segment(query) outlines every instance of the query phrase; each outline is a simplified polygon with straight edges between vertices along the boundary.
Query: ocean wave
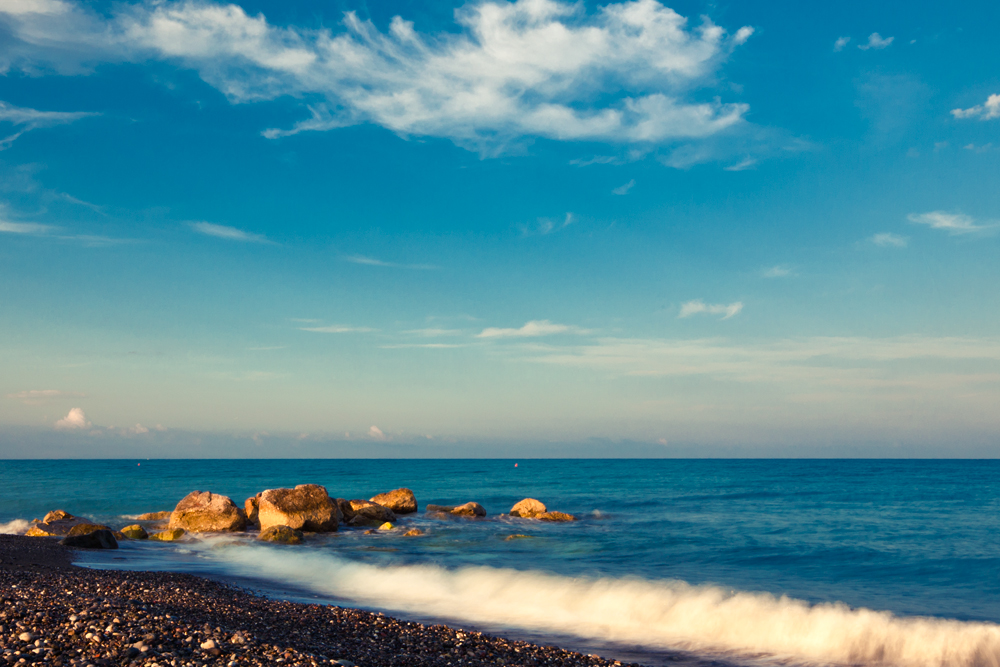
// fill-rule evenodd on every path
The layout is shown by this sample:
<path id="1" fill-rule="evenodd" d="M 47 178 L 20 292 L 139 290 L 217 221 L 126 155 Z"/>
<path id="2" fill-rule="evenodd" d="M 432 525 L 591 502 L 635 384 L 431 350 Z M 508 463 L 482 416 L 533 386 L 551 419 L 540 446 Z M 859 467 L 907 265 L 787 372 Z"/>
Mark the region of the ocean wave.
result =
<path id="1" fill-rule="evenodd" d="M 212 550 L 213 556 L 240 574 L 282 583 L 387 609 L 436 617 L 640 645 L 729 655 L 768 656 L 784 661 L 829 664 L 958 667 L 1000 667 L 1000 625 L 924 617 L 898 617 L 888 612 L 851 608 L 841 603 L 810 604 L 804 601 L 762 593 L 732 591 L 713 586 L 695 586 L 679 581 L 659 581 L 629 578 L 572 578 L 542 572 L 482 567 L 451 569 L 430 565 L 381 566 L 344 559 L 335 555 L 254 545 Z"/>
<path id="2" fill-rule="evenodd" d="M 0 523 L 0 534 L 8 534 L 23 535 L 31 525 L 29 521 L 21 519 L 16 519 L 7 523 Z"/>

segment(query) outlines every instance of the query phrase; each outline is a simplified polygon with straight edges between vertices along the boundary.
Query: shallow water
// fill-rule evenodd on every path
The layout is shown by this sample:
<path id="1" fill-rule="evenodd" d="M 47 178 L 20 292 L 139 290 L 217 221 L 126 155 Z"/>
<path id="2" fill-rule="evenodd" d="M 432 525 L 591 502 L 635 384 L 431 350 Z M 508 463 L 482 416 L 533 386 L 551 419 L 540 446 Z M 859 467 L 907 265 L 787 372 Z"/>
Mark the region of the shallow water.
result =
<path id="1" fill-rule="evenodd" d="M 0 463 L 0 524 L 37 517 L 56 507 L 119 526 L 139 512 L 170 508 L 192 489 L 207 489 L 233 497 L 237 503 L 263 489 L 312 482 L 324 484 L 335 497 L 364 498 L 398 486 L 412 487 L 421 505 L 479 501 L 491 513 L 487 520 L 438 520 L 420 514 L 403 520 L 427 531 L 426 537 L 366 536 L 356 529 L 314 538 L 302 547 L 262 546 L 244 538 L 211 539 L 177 545 L 129 542 L 117 552 L 88 555 L 91 566 L 177 570 L 254 581 L 275 595 L 304 599 L 315 598 L 489 629 L 531 634 L 534 639 L 641 656 L 649 663 L 720 658 L 743 664 L 755 662 L 929 665 L 1000 665 L 1000 553 L 998 463 L 990 461 L 761 461 L 595 460 L 461 461 L 288 460 L 284 461 L 61 461 Z M 549 507 L 581 516 L 573 524 L 546 524 L 498 516 L 525 495 L 542 499 Z M 513 532 L 531 535 L 529 539 L 503 540 Z"/>

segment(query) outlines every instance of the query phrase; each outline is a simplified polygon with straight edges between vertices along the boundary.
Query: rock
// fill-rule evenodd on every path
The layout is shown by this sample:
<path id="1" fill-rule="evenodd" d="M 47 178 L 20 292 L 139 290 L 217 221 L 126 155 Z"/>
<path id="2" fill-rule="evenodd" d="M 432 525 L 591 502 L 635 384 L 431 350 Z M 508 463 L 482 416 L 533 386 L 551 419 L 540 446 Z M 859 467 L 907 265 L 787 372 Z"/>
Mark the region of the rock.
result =
<path id="1" fill-rule="evenodd" d="M 188 532 L 238 532 L 246 529 L 246 517 L 229 497 L 206 491 L 193 491 L 180 501 L 170 517 L 169 528 L 181 528 Z"/>
<path id="2" fill-rule="evenodd" d="M 512 534 L 505 537 L 505 541 L 509 541 L 519 539 L 532 538 L 533 536 L 522 534 Z"/>
<path id="3" fill-rule="evenodd" d="M 209 650 L 217 648 L 216 642 L 212 639 L 208 639 L 200 644 L 200 648 L 205 650 Z"/>
<path id="4" fill-rule="evenodd" d="M 363 534 L 368 535 L 372 535 L 377 533 L 377 531 L 373 529 L 365 530 Z"/>
<path id="5" fill-rule="evenodd" d="M 560 522 L 569 521 L 577 521 L 576 517 L 567 513 L 555 511 L 550 511 L 537 515 L 535 518 L 539 520 L 546 521 Z"/>
<path id="6" fill-rule="evenodd" d="M 167 519 L 169 519 L 172 513 L 171 511 L 160 511 L 156 512 L 152 512 L 141 514 L 135 519 L 139 521 L 157 521 Z"/>
<path id="7" fill-rule="evenodd" d="M 333 664 L 338 665 L 341 667 L 355 667 L 355 663 L 354 663 L 342 658 L 337 658 L 333 660 Z"/>
<path id="8" fill-rule="evenodd" d="M 332 532 L 338 529 L 340 514 L 337 504 L 331 499 L 325 487 L 313 484 L 297 485 L 294 489 L 274 489 L 263 491 L 258 500 L 258 519 L 262 531 L 271 526 L 282 525 L 312 532 Z"/>
<path id="9" fill-rule="evenodd" d="M 400 488 L 389 492 L 379 494 L 371 498 L 370 501 L 388 508 L 398 514 L 404 514 L 418 512 L 418 506 L 414 494 L 409 488 Z"/>
<path id="10" fill-rule="evenodd" d="M 259 522 L 258 514 L 259 510 L 259 500 L 261 496 L 260 492 L 256 496 L 245 499 L 244 510 L 249 524 L 258 524 Z"/>
<path id="11" fill-rule="evenodd" d="M 395 528 L 395 526 L 390 522 L 385 522 L 378 527 L 379 530 L 391 530 Z"/>
<path id="12" fill-rule="evenodd" d="M 18 635 L 18 639 L 23 642 L 29 642 L 34 640 L 34 635 L 29 632 L 23 632 Z"/>
<path id="13" fill-rule="evenodd" d="M 139 540 L 148 538 L 149 536 L 146 530 L 140 524 L 135 524 L 122 528 L 120 532 L 127 538 Z"/>
<path id="14" fill-rule="evenodd" d="M 457 506 L 447 506 L 428 504 L 425 509 L 429 512 L 436 512 L 447 513 L 455 515 L 481 517 L 486 516 L 486 510 L 479 504 L 475 502 L 470 502 Z"/>
<path id="15" fill-rule="evenodd" d="M 89 523 L 83 523 L 75 526 L 66 534 L 69 536 L 77 536 L 86 535 L 101 530 L 110 530 L 107 526 Z"/>
<path id="16" fill-rule="evenodd" d="M 546 513 L 547 509 L 543 503 L 533 498 L 525 498 L 514 505 L 510 511 L 511 516 L 526 518 L 533 518 L 540 514 Z"/>
<path id="17" fill-rule="evenodd" d="M 356 499 L 348 501 L 353 513 L 352 521 L 360 517 L 366 520 L 381 523 L 388 521 L 396 521 L 397 518 L 394 512 L 388 508 L 370 501 Z"/>
<path id="18" fill-rule="evenodd" d="M 79 525 L 92 524 L 90 520 L 80 517 L 74 516 L 63 510 L 58 510 L 47 513 L 42 521 L 35 521 L 25 534 L 29 536 L 67 536 L 73 528 Z"/>
<path id="19" fill-rule="evenodd" d="M 420 536 L 425 534 L 424 531 L 418 528 L 412 528 L 404 533 L 403 536 L 408 537 Z"/>
<path id="20" fill-rule="evenodd" d="M 113 533 L 109 529 L 103 528 L 88 533 L 68 536 L 62 539 L 60 543 L 68 547 L 94 549 L 118 549 L 118 544 Z"/>
<path id="21" fill-rule="evenodd" d="M 355 513 L 348 500 L 342 498 L 338 498 L 334 500 L 338 506 L 338 508 L 341 512 L 341 522 L 348 522 L 355 517 Z"/>
<path id="22" fill-rule="evenodd" d="M 265 541 L 286 544 L 300 544 L 303 540 L 303 536 L 302 532 L 285 525 L 272 525 L 262 530 L 258 539 Z"/>
<path id="23" fill-rule="evenodd" d="M 178 540 L 185 535 L 186 530 L 179 528 L 171 528 L 160 532 L 154 533 L 148 536 L 148 539 L 152 540 L 169 542 Z"/>

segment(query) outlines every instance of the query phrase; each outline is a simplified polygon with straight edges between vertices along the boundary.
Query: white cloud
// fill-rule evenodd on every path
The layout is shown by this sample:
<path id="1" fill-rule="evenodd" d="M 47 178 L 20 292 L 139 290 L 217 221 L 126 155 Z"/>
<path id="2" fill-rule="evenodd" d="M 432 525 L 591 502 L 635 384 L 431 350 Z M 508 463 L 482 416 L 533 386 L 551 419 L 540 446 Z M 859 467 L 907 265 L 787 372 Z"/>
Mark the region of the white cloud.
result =
<path id="1" fill-rule="evenodd" d="M 7 398 L 12 399 L 19 400 L 28 405 L 37 405 L 46 403 L 51 400 L 59 399 L 84 397 L 84 394 L 77 392 L 70 392 L 58 390 L 27 390 L 5 395 Z"/>
<path id="2" fill-rule="evenodd" d="M 481 338 L 537 337 L 563 333 L 584 333 L 584 331 L 576 327 L 568 325 L 556 324 L 546 320 L 530 321 L 519 328 L 501 328 L 491 327 L 483 329 L 476 337 Z"/>
<path id="3" fill-rule="evenodd" d="M 227 226 L 206 222 L 190 222 L 189 225 L 192 229 L 199 233 L 219 238 L 241 242 L 266 243 L 270 243 L 265 236 L 248 232 L 234 227 Z"/>
<path id="4" fill-rule="evenodd" d="M 867 43 L 858 46 L 859 49 L 864 50 L 874 49 L 878 50 L 886 48 L 894 42 L 894 37 L 882 38 L 880 34 L 874 31 L 869 37 Z"/>
<path id="5" fill-rule="evenodd" d="M 386 436 L 381 429 L 374 425 L 372 425 L 368 432 L 368 436 L 373 439 L 380 440 L 385 440 Z"/>
<path id="6" fill-rule="evenodd" d="M 0 100 L 0 122 L 8 122 L 21 130 L 0 140 L 0 150 L 6 149 L 18 138 L 23 134 L 34 129 L 70 123 L 85 117 L 98 115 L 90 112 L 64 112 L 42 111 L 34 109 L 14 106 Z M 0 13 L 8 12 L 7 3 L 0 7 Z M 45 3 L 39 3 L 40 7 Z"/>
<path id="7" fill-rule="evenodd" d="M 328 333 L 364 333 L 376 331 L 375 329 L 364 327 L 357 327 L 345 325 L 328 325 L 330 326 L 310 327 L 300 327 L 300 330 L 309 332 Z"/>
<path id="8" fill-rule="evenodd" d="M 793 273 L 791 268 L 783 265 L 777 265 L 766 269 L 762 273 L 763 277 L 768 278 L 778 278 L 791 276 Z"/>
<path id="9" fill-rule="evenodd" d="M 426 337 L 430 337 L 451 336 L 460 335 L 464 332 L 459 329 L 428 328 L 417 329 L 404 331 L 401 333 Z"/>
<path id="10" fill-rule="evenodd" d="M 725 167 L 724 170 L 729 171 L 742 171 L 750 169 L 757 164 L 758 160 L 750 157 L 746 157 L 738 163 Z"/>
<path id="11" fill-rule="evenodd" d="M 127 429 L 126 428 L 126 432 L 133 435 L 138 435 L 145 434 L 149 433 L 149 428 L 145 427 L 139 423 L 134 426 Z"/>
<path id="12" fill-rule="evenodd" d="M 360 255 L 346 256 L 342 259 L 348 262 L 362 265 L 409 269 L 416 270 L 435 270 L 441 268 L 433 265 L 423 264 L 403 264 L 383 261 L 378 259 Z"/>
<path id="13" fill-rule="evenodd" d="M 849 43 L 851 38 L 848 36 L 839 37 L 835 42 L 833 49 L 836 52 L 842 51 L 845 46 Z"/>
<path id="14" fill-rule="evenodd" d="M 634 187 L 636 183 L 635 179 L 631 179 L 629 182 L 613 189 L 612 193 L 616 195 L 626 195 Z"/>
<path id="15" fill-rule="evenodd" d="M 740 123 L 748 110 L 747 104 L 699 100 L 693 90 L 713 84 L 713 75 L 732 50 L 750 37 L 753 28 L 743 26 L 732 36 L 706 19 L 697 26 L 655 0 L 610 3 L 588 14 L 583 4 L 554 0 L 478 1 L 455 10 L 458 28 L 431 34 L 417 32 L 414 24 L 396 16 L 385 32 L 349 11 L 337 30 L 271 25 L 263 15 L 249 16 L 241 7 L 200 1 L 162 2 L 152 0 L 118 6 L 108 18 L 81 3 L 46 1 L 35 11 L 19 11 L 25 0 L 3 5 L 11 47 L 6 64 L 28 70 L 52 67 L 62 71 L 79 70 L 96 62 L 141 61 L 150 58 L 173 60 L 196 70 L 235 103 L 289 96 L 312 99 L 308 118 L 289 129 L 269 129 L 264 136 L 273 137 L 371 122 L 403 135 L 443 137 L 488 155 L 502 152 L 526 137 L 645 144 L 707 137 Z"/>
<path id="16" fill-rule="evenodd" d="M 743 307 L 743 302 L 736 302 L 729 304 L 706 304 L 702 300 L 698 299 L 683 303 L 678 316 L 678 318 L 686 318 L 698 314 L 720 314 L 724 315 L 721 319 L 725 320 L 734 317 L 742 311 Z"/>
<path id="17" fill-rule="evenodd" d="M 524 236 L 547 235 L 564 229 L 575 222 L 575 217 L 572 213 L 567 212 L 562 220 L 555 220 L 551 218 L 539 218 L 534 225 L 520 225 L 521 232 Z"/>
<path id="18" fill-rule="evenodd" d="M 46 235 L 58 228 L 48 225 L 33 223 L 16 223 L 0 220 L 0 233 L 6 233 L 32 235 Z"/>
<path id="19" fill-rule="evenodd" d="M 993 119 L 1000 118 L 1000 94 L 990 94 L 984 104 L 979 105 L 966 109 L 957 108 L 952 110 L 951 113 L 956 119 L 977 118 L 984 121 Z"/>
<path id="20" fill-rule="evenodd" d="M 902 248 L 908 246 L 908 238 L 886 232 L 885 232 L 873 235 L 870 240 L 874 244 L 881 247 L 895 247 Z"/>
<path id="21" fill-rule="evenodd" d="M 55 428 L 68 430 L 75 429 L 85 429 L 91 427 L 91 422 L 87 421 L 84 411 L 80 408 L 72 408 L 65 417 L 59 420 L 55 424 Z"/>
<path id="22" fill-rule="evenodd" d="M 933 211 L 928 213 L 912 214 L 906 216 L 911 223 L 927 225 L 932 228 L 944 230 L 953 235 L 976 233 L 996 228 L 998 224 L 981 225 L 976 223 L 972 217 L 963 214 L 940 211 Z"/>

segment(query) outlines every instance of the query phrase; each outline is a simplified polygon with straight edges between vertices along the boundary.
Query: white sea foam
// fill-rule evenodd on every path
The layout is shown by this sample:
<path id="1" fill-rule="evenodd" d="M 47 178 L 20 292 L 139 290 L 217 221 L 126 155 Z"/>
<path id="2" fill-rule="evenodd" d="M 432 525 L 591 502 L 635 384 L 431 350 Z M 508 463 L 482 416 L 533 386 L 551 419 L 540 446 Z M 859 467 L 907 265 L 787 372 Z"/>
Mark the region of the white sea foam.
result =
<path id="1" fill-rule="evenodd" d="M 22 519 L 16 519 L 7 523 L 0 523 L 0 534 L 12 534 L 21 535 L 25 533 L 31 525 L 29 521 Z"/>
<path id="2" fill-rule="evenodd" d="M 538 572 L 480 567 L 449 569 L 429 565 L 383 566 L 354 562 L 333 555 L 256 546 L 212 550 L 214 556 L 245 575 L 287 583 L 369 605 L 416 614 L 591 638 L 602 637 L 609 641 L 704 652 L 751 655 L 765 654 L 791 662 L 936 667 L 1000 667 L 1000 625 L 919 617 L 905 618 L 866 609 L 852 609 L 840 603 L 811 605 L 798 600 L 761 593 L 730 591 L 710 586 L 692 586 L 683 582 L 604 578 L 573 578 Z"/>

